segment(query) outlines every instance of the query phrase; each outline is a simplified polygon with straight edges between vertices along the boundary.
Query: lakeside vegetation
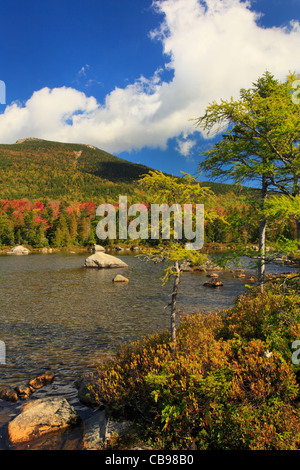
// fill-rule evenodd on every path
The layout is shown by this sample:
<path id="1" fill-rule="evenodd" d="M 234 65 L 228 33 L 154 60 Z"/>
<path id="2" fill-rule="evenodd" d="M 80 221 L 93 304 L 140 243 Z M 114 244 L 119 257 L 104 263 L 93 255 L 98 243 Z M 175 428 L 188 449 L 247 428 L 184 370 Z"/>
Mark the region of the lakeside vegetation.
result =
<path id="1" fill-rule="evenodd" d="M 300 440 L 300 366 L 292 363 L 292 343 L 300 337 L 300 312 L 299 285 L 287 295 L 276 283 L 270 283 L 264 294 L 255 288 L 239 299 L 231 309 L 208 314 L 198 313 L 190 315 L 183 319 L 177 330 L 176 349 L 172 347 L 170 331 L 157 334 L 120 348 L 115 358 L 100 366 L 90 381 L 89 390 L 114 418 L 129 419 L 134 423 L 137 439 L 159 449 L 238 450 L 299 450 Z M 122 440 L 111 442 L 111 448 L 122 448 Z"/>
<path id="2" fill-rule="evenodd" d="M 26 198 L 19 200 L 0 200 L 0 246 L 12 246 L 16 244 L 24 244 L 33 248 L 52 247 L 85 246 L 98 242 L 95 230 L 99 218 L 95 216 L 97 206 L 100 202 L 89 201 L 85 202 L 53 200 L 43 199 L 32 201 Z M 257 224 L 257 213 L 259 205 L 259 200 L 232 192 L 216 196 L 215 209 L 218 216 L 214 221 L 205 221 L 205 243 L 248 245 L 258 243 L 259 236 Z M 273 244 L 280 239 L 293 241 L 296 235 L 296 224 L 291 216 L 287 221 L 279 217 L 274 217 L 268 228 L 268 242 Z M 137 244 L 145 245 L 145 240 L 137 240 Z M 106 244 L 111 242 L 106 240 L 100 243 Z M 149 206 L 150 202 L 140 202 Z M 115 202 L 116 210 L 118 210 L 118 202 Z M 148 244 L 151 246 L 151 239 Z"/>

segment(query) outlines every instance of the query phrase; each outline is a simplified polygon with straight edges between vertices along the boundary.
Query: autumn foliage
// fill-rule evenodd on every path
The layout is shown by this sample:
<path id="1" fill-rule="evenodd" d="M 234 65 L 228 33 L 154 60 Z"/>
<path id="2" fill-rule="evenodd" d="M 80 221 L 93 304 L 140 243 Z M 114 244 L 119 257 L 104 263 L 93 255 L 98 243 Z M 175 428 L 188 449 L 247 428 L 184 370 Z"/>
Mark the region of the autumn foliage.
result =
<path id="1" fill-rule="evenodd" d="M 224 450 L 228 449 L 261 450 L 289 450 L 298 449 L 300 445 L 300 423 L 298 366 L 292 363 L 291 343 L 299 337 L 300 311 L 300 299 L 294 294 L 280 297 L 276 287 L 268 287 L 265 296 L 253 291 L 238 301 L 234 307 L 218 313 L 190 315 L 183 320 L 178 328 L 176 350 L 171 349 L 169 333 L 165 332 L 122 347 L 114 360 L 99 366 L 90 387 L 101 402 L 106 404 L 111 413 L 134 420 L 141 435 L 155 446 L 168 449 L 191 449 Z"/>

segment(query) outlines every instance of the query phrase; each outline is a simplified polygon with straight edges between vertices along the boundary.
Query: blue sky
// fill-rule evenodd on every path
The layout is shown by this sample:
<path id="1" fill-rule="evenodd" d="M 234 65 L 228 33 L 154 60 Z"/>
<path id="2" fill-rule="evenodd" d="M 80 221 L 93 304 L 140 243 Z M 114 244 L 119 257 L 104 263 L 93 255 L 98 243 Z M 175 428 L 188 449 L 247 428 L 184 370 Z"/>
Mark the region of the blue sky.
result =
<path id="1" fill-rule="evenodd" d="M 213 142 L 199 133 L 192 120 L 201 115 L 210 101 L 237 95 L 240 88 L 249 86 L 267 69 L 280 79 L 284 79 L 289 70 L 299 72 L 300 30 L 300 0 L 258 0 L 246 3 L 239 0 L 110 0 L 9 0 L 0 0 L 0 79 L 6 83 L 6 105 L 0 103 L 0 143 L 13 143 L 19 138 L 36 137 L 60 141 L 92 144 L 123 158 L 177 175 L 182 171 L 194 174 L 202 152 Z"/>

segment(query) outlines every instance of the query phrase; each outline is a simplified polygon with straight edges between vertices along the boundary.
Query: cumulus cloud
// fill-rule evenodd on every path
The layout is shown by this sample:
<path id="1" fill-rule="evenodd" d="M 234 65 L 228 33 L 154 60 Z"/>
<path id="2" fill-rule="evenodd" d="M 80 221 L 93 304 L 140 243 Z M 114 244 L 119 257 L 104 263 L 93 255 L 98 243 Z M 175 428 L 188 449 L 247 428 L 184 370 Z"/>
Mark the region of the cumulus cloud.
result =
<path id="1" fill-rule="evenodd" d="M 300 48 L 300 25 L 294 20 L 289 26 L 264 28 L 259 25 L 260 14 L 255 12 L 248 1 L 234 0 L 155 0 L 153 6 L 161 16 L 161 22 L 158 28 L 150 33 L 150 40 L 160 41 L 164 51 L 165 68 L 173 71 L 172 79 L 167 82 L 161 79 L 161 65 L 152 77 L 140 77 L 123 88 L 116 88 L 107 95 L 103 103 L 98 103 L 95 97 L 89 97 L 74 88 L 63 87 L 54 89 L 44 88 L 34 92 L 30 99 L 23 105 L 16 103 L 7 106 L 4 113 L 0 115 L 0 142 L 11 143 L 20 138 L 31 136 L 67 142 L 89 143 L 114 153 L 135 150 L 148 146 L 166 148 L 168 144 L 168 139 L 177 138 L 177 150 L 187 156 L 194 144 L 193 135 L 197 131 L 191 120 L 201 115 L 209 102 L 238 95 L 240 88 L 249 86 L 268 69 L 277 78 L 284 79 L 289 70 L 296 71 L 299 65 L 297 52 Z M 81 75 L 86 74 L 88 65 L 81 69 Z"/>
<path id="2" fill-rule="evenodd" d="M 195 139 L 187 139 L 177 138 L 176 141 L 177 143 L 176 150 L 188 160 L 192 159 L 191 150 L 195 147 L 196 143 L 197 143 Z"/>

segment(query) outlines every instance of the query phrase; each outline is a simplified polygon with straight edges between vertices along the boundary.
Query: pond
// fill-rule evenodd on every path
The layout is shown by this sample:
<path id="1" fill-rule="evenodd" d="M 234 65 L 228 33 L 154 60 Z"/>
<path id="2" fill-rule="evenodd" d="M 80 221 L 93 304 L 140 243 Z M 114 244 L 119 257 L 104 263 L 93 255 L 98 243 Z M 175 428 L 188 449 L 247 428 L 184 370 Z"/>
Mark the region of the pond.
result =
<path id="1" fill-rule="evenodd" d="M 51 254 L 31 254 L 27 256 L 0 256 L 0 340 L 6 343 L 6 365 L 0 365 L 0 383 L 15 386 L 19 383 L 32 377 L 41 369 L 49 368 L 55 372 L 55 383 L 33 394 L 39 397 L 47 395 L 64 395 L 80 412 L 85 413 L 85 408 L 78 402 L 77 393 L 74 383 L 76 379 L 118 348 L 123 343 L 139 339 L 146 335 L 169 328 L 169 310 L 165 308 L 170 299 L 172 283 L 162 286 L 161 279 L 164 265 L 145 262 L 142 258 L 132 254 L 117 254 L 130 267 L 123 269 L 109 269 L 101 270 L 84 268 L 84 261 L 91 253 L 53 253 Z M 225 308 L 232 305 L 236 297 L 245 291 L 245 280 L 236 279 L 231 272 L 219 273 L 224 286 L 219 289 L 210 289 L 202 285 L 207 280 L 205 272 L 183 273 L 178 300 L 178 307 L 181 312 L 188 313 L 199 311 L 207 312 Z M 0 444 L 5 449 L 5 424 L 19 411 L 21 404 L 11 404 L 0 400 L 0 435 L 2 430 L 3 435 Z M 112 279 L 118 272 L 129 279 L 130 283 L 113 283 Z M 291 269 L 276 266 L 276 271 Z"/>

